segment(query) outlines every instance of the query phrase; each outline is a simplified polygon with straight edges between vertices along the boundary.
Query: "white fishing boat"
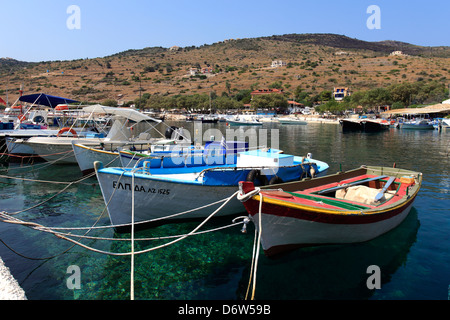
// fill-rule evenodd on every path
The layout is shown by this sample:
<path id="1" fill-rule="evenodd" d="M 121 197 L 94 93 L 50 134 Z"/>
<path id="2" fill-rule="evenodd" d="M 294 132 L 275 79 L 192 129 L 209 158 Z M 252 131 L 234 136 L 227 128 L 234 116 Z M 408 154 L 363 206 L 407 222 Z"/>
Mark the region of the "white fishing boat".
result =
<path id="1" fill-rule="evenodd" d="M 277 149 L 247 151 L 238 153 L 234 163 L 228 163 L 226 154 L 217 154 L 214 162 L 201 161 L 197 162 L 192 158 L 178 157 L 177 167 L 164 167 L 160 158 L 140 162 L 135 168 L 104 168 L 100 162 L 96 162 L 95 166 L 97 176 L 112 226 L 130 225 L 133 214 L 135 223 L 144 223 L 155 222 L 154 219 L 167 222 L 178 219 L 205 218 L 221 205 L 217 202 L 231 196 L 238 190 L 238 181 L 247 180 L 253 181 L 257 186 L 269 183 L 275 184 L 285 181 L 297 180 L 304 177 L 323 173 L 329 166 L 325 163 L 311 158 L 282 154 Z M 233 198 L 225 207 L 219 211 L 219 215 L 236 214 L 245 210 L 241 202 Z M 182 215 L 178 214 L 186 211 L 190 211 Z M 156 160 L 160 163 L 150 163 Z"/>
<path id="2" fill-rule="evenodd" d="M 80 136 L 77 133 L 73 128 L 67 127 L 61 129 L 56 136 L 42 137 L 32 137 L 21 142 L 33 149 L 35 154 L 44 159 L 56 163 L 63 163 L 76 164 L 77 160 L 73 152 L 72 141 L 87 146 L 100 146 L 106 143 L 112 146 L 113 149 L 130 143 L 141 144 L 149 143 L 148 135 L 145 135 L 146 140 L 142 140 L 142 133 L 146 134 L 147 132 L 139 132 L 139 123 L 159 123 L 162 121 L 151 118 L 135 110 L 128 108 L 123 108 L 107 107 L 99 105 L 83 107 L 84 112 L 92 113 L 113 114 L 116 118 L 106 137 L 100 134 L 90 133 Z M 144 125 L 146 130 L 150 130 L 153 126 Z M 135 123 L 129 127 L 130 120 Z"/>
<path id="3" fill-rule="evenodd" d="M 433 124 L 430 119 L 422 118 L 418 118 L 400 123 L 400 128 L 403 129 L 423 130 L 434 130 L 434 128 Z"/>
<path id="4" fill-rule="evenodd" d="M 49 129 L 47 125 L 48 119 L 48 112 L 39 107 L 54 108 L 61 102 L 70 103 L 75 103 L 78 101 L 61 97 L 53 96 L 40 93 L 20 96 L 17 100 L 5 113 L 1 118 L 0 121 L 5 121 L 0 123 L 0 152 L 4 153 L 10 157 L 10 161 L 19 160 L 29 156 L 36 156 L 32 148 L 23 144 L 23 141 L 31 137 L 44 136 L 50 136 L 58 134 L 59 129 Z M 18 101 L 31 104 L 28 106 L 17 105 Z M 80 129 L 77 129 L 80 134 Z"/>
<path id="5" fill-rule="evenodd" d="M 263 125 L 263 122 L 259 121 L 259 119 L 254 117 L 246 117 L 240 116 L 242 117 L 237 116 L 236 117 L 229 119 L 226 122 L 227 125 L 232 126 L 259 126 Z"/>

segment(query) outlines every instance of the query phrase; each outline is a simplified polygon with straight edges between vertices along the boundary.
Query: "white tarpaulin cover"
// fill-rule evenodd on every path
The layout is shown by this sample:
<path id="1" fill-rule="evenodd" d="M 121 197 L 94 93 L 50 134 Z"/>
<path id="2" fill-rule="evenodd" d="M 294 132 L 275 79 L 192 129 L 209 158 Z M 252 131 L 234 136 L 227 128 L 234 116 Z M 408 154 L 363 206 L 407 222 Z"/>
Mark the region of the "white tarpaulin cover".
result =
<path id="1" fill-rule="evenodd" d="M 136 110 L 129 108 L 110 107 L 97 104 L 98 105 L 94 105 L 83 107 L 84 112 L 96 113 L 115 114 L 113 115 L 121 116 L 126 118 L 137 122 L 144 121 L 151 121 L 155 122 L 160 123 L 161 121 L 148 116 Z"/>

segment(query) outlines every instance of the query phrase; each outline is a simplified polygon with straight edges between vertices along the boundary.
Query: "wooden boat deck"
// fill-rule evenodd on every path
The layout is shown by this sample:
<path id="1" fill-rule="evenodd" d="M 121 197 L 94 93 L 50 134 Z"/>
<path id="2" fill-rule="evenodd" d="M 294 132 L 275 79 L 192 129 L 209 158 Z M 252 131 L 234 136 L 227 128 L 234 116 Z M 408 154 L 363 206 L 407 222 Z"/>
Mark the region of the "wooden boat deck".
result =
<path id="1" fill-rule="evenodd" d="M 399 178 L 396 178 L 393 183 L 389 186 L 387 190 L 394 194 L 390 199 L 370 204 L 335 197 L 335 189 L 348 184 L 356 183 L 357 186 L 364 186 L 378 191 L 384 186 L 389 177 L 364 174 L 354 177 L 317 186 L 313 186 L 307 189 L 294 191 L 266 190 L 261 190 L 263 197 L 268 197 L 278 201 L 282 201 L 286 204 L 296 205 L 343 211 L 355 211 L 360 212 L 375 209 L 392 204 L 400 200 L 406 193 L 406 189 L 410 184 L 401 183 Z M 367 179 L 375 179 L 366 182 Z M 317 194 L 322 191 L 324 194 Z"/>

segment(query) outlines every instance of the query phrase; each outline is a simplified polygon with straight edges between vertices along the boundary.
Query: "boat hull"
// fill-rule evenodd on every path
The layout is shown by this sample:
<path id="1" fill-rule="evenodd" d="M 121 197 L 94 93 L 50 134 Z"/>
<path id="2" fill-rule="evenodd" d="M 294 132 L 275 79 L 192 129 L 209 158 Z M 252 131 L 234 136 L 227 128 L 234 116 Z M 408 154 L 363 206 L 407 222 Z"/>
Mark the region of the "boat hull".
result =
<path id="1" fill-rule="evenodd" d="M 359 121 L 355 121 L 343 119 L 344 120 L 340 120 L 340 125 L 342 126 L 342 130 L 345 132 L 358 131 L 362 131 L 362 125 Z"/>
<path id="2" fill-rule="evenodd" d="M 94 166 L 94 161 L 101 161 L 105 167 L 112 167 L 121 165 L 119 153 L 118 152 L 114 152 L 102 150 L 86 146 L 79 144 L 73 144 L 73 149 L 76 160 L 78 164 L 83 175 L 89 174 L 95 171 Z"/>
<path id="3" fill-rule="evenodd" d="M 401 130 L 402 129 L 411 130 L 434 130 L 434 129 L 433 125 L 429 124 L 412 124 L 404 123 L 400 125 Z"/>
<path id="4" fill-rule="evenodd" d="M 156 219 L 170 220 L 204 218 L 208 216 L 218 208 L 222 203 L 214 205 L 182 215 L 173 217 L 169 216 L 189 210 L 192 210 L 228 198 L 238 190 L 237 186 L 205 186 L 164 181 L 155 179 L 144 179 L 135 177 L 133 186 L 131 174 L 118 175 L 112 174 L 106 174 L 97 170 L 97 176 L 107 208 L 112 226 L 125 225 L 131 224 L 132 210 L 134 213 L 134 219 L 135 223 L 152 222 Z M 241 212 L 245 212 L 245 207 L 234 196 L 227 205 L 218 212 L 218 216 L 237 214 Z M 132 196 L 134 193 L 134 210 Z M 206 197 L 203 195 L 207 193 Z"/>
<path id="5" fill-rule="evenodd" d="M 386 130 L 390 127 L 388 123 L 382 123 L 377 121 L 363 120 L 362 123 L 362 130 L 365 132 L 377 132 Z"/>
<path id="6" fill-rule="evenodd" d="M 255 227 L 259 230 L 261 220 L 261 225 L 264 235 L 261 240 L 261 244 L 264 251 L 267 256 L 273 256 L 278 254 L 295 248 L 321 245 L 357 243 L 371 240 L 397 227 L 408 215 L 412 206 L 412 202 L 409 205 L 391 214 L 386 214 L 384 219 L 377 221 L 365 221 L 357 219 L 353 220 L 352 217 L 339 221 L 315 221 L 311 219 L 304 218 L 305 212 L 298 211 L 292 212 L 290 216 L 277 215 L 262 213 L 260 221 L 259 213 L 252 217 Z"/>
<path id="7" fill-rule="evenodd" d="M 281 119 L 280 118 L 279 123 L 287 125 L 307 125 L 307 122 L 306 121 L 298 120 L 284 120 Z"/>
<path id="8" fill-rule="evenodd" d="M 253 121 L 236 121 L 228 120 L 227 123 L 231 126 L 262 126 L 263 124 L 264 123 Z"/>
<path id="9" fill-rule="evenodd" d="M 26 145 L 32 148 L 35 154 L 39 155 L 39 156 L 47 161 L 62 164 L 77 164 L 77 160 L 74 154 L 72 146 L 72 141 L 89 146 L 100 146 L 101 140 L 99 139 L 91 139 L 93 140 L 85 139 L 63 138 L 58 138 L 57 142 L 48 142 L 44 139 L 29 138 L 29 140 L 22 142 Z"/>

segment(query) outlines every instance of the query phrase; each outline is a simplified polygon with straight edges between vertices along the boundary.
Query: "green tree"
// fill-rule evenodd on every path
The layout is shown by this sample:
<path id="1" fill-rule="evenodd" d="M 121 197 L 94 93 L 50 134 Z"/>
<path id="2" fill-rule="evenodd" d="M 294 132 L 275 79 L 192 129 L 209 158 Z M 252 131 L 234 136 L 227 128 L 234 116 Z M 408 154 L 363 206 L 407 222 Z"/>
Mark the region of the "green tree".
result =
<path id="1" fill-rule="evenodd" d="M 333 99 L 332 92 L 328 90 L 326 90 L 322 91 L 319 95 L 320 102 L 321 101 L 329 101 Z"/>
<path id="2" fill-rule="evenodd" d="M 288 105 L 287 99 L 283 96 L 283 95 L 275 93 L 270 93 L 272 94 L 267 94 L 255 96 L 252 101 L 252 106 L 256 108 L 266 108 L 280 110 L 278 111 L 283 112 L 287 109 Z"/>
<path id="3" fill-rule="evenodd" d="M 112 99 L 107 99 L 102 102 L 102 105 L 107 106 L 113 107 L 117 107 L 118 104 L 116 100 Z"/>
<path id="4" fill-rule="evenodd" d="M 251 99 L 251 94 L 252 90 L 246 89 L 245 90 L 241 90 L 233 97 L 238 101 L 242 101 L 243 105 L 244 104 L 250 103 Z"/>
<path id="5" fill-rule="evenodd" d="M 232 98 L 224 96 L 222 96 L 215 99 L 214 98 L 213 105 L 214 107 L 219 110 L 236 109 L 242 108 L 244 103 L 240 102 L 239 102 Z"/>

